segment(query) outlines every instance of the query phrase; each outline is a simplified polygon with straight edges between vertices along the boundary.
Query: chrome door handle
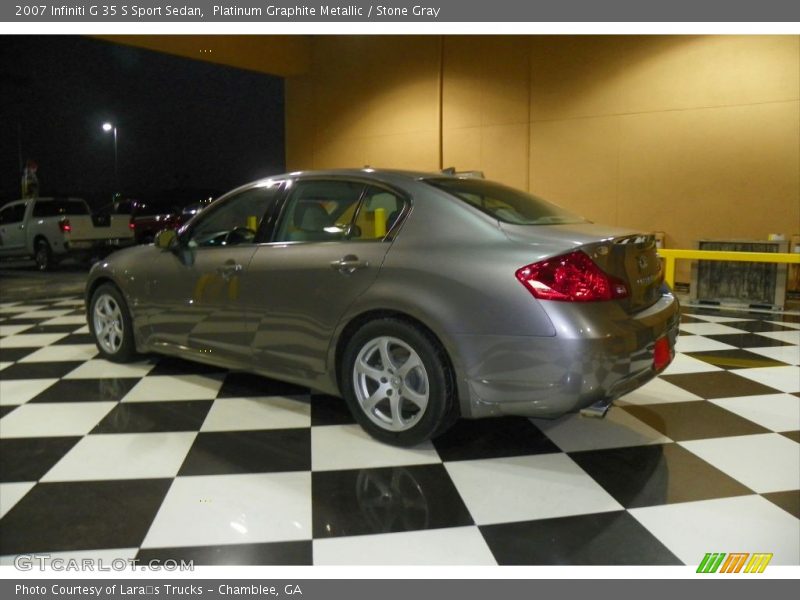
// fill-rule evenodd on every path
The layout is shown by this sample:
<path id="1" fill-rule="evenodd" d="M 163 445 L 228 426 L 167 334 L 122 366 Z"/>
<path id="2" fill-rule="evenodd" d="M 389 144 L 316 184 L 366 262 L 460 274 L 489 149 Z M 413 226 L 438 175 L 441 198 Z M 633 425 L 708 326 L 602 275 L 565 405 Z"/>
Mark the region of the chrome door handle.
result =
<path id="1" fill-rule="evenodd" d="M 361 261 L 356 255 L 347 255 L 330 263 L 331 267 L 344 274 L 350 274 L 359 269 L 368 267 L 369 263 L 366 261 Z"/>

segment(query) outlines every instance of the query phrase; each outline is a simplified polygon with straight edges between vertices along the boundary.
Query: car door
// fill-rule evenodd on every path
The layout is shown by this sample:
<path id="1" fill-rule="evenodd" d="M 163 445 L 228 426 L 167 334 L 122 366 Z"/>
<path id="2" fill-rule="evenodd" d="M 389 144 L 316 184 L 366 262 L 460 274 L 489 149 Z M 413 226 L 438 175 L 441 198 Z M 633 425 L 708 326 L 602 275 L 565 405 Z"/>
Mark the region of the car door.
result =
<path id="1" fill-rule="evenodd" d="M 24 220 L 26 209 L 26 202 L 17 202 L 3 208 L 0 212 L 0 252 L 4 255 L 17 255 L 26 253 L 26 233 Z"/>
<path id="2" fill-rule="evenodd" d="M 151 343 L 169 345 L 174 352 L 191 358 L 226 366 L 245 368 L 250 365 L 252 329 L 243 321 L 241 280 L 246 277 L 259 232 L 269 219 L 280 190 L 280 183 L 268 182 L 234 193 L 208 209 L 180 233 L 172 247 L 158 255 L 151 270 L 147 293 L 149 301 L 153 307 L 148 322 Z"/>
<path id="3" fill-rule="evenodd" d="M 408 203 L 402 195 L 394 191 L 362 182 L 338 179 L 300 179 L 289 190 L 271 242 L 258 245 L 242 285 L 246 321 L 258 324 L 252 342 L 255 368 L 265 373 L 292 379 L 301 379 L 325 372 L 327 352 L 332 335 L 346 308 L 374 282 L 390 245 L 390 229 Z"/>

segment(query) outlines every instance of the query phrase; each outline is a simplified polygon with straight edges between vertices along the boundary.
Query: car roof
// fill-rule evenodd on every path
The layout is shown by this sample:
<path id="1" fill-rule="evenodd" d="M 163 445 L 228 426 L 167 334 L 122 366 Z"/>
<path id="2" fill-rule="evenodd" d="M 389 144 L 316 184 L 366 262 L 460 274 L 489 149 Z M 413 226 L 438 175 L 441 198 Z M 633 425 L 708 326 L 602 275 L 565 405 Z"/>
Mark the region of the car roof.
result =
<path id="1" fill-rule="evenodd" d="M 296 178 L 335 177 L 350 177 L 371 179 L 388 183 L 406 183 L 414 181 L 419 181 L 431 178 L 449 177 L 450 175 L 444 173 L 407 170 L 374 168 L 369 166 L 359 169 L 342 169 L 308 170 L 295 171 L 266 178 L 262 181 Z"/>

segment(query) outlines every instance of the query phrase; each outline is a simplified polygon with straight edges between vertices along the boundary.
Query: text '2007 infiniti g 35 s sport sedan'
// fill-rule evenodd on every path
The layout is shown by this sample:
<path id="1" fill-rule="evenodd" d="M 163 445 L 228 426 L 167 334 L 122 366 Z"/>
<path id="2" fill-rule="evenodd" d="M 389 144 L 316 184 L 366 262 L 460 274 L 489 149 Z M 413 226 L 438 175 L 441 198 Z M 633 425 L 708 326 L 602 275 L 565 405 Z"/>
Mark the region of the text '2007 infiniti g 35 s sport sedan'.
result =
<path id="1" fill-rule="evenodd" d="M 160 232 L 154 244 L 120 251 L 91 269 L 86 291 L 89 325 L 102 356 L 111 361 L 130 361 L 138 352 L 157 352 L 273 377 L 344 398 L 358 422 L 375 438 L 396 445 L 413 445 L 442 433 L 457 419 L 508 415 L 553 417 L 591 407 L 602 412 L 614 399 L 646 383 L 672 361 L 679 320 L 679 305 L 663 279 L 653 236 L 594 224 L 536 197 L 486 180 L 443 175 L 363 169 L 291 173 L 248 184 L 221 197 L 177 231 Z"/>

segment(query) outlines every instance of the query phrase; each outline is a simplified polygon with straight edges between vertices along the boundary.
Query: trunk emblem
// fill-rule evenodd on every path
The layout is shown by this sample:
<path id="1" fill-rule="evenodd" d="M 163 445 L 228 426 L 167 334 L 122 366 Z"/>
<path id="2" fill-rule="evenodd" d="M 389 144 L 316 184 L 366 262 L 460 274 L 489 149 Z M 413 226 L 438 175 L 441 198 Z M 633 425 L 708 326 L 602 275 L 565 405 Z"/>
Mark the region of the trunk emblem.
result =
<path id="1" fill-rule="evenodd" d="M 647 257 L 644 255 L 640 255 L 637 260 L 640 272 L 644 272 L 647 268 L 649 263 Z"/>

